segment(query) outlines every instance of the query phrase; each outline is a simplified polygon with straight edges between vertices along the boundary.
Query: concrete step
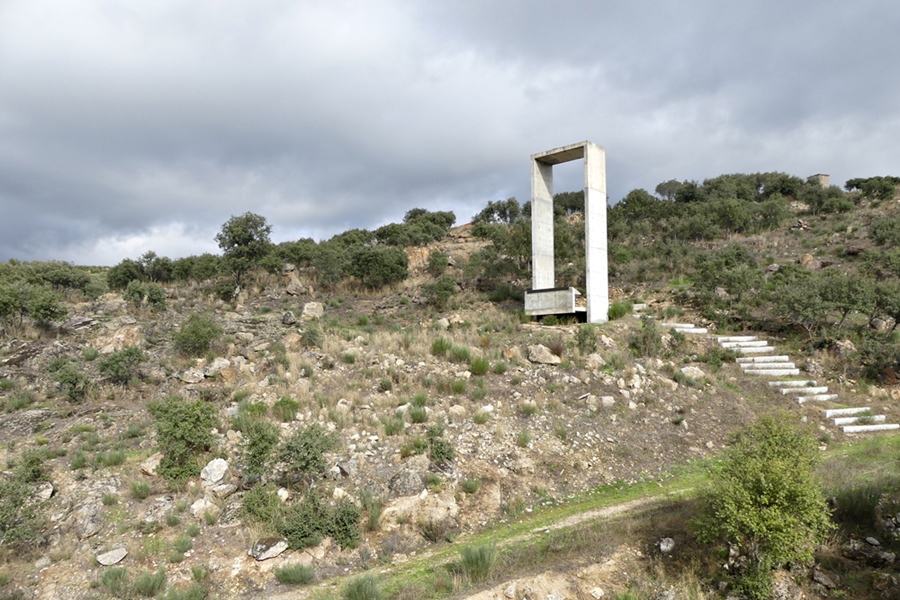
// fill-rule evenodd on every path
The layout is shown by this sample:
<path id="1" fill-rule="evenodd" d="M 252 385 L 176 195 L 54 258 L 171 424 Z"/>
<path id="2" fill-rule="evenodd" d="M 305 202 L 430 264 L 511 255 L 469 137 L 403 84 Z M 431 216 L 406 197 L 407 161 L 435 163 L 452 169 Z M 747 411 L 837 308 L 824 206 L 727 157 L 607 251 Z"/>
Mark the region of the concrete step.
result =
<path id="1" fill-rule="evenodd" d="M 830 389 L 826 386 L 815 387 L 809 386 L 807 387 L 788 387 L 780 389 L 781 395 L 814 395 L 827 393 Z"/>
<path id="2" fill-rule="evenodd" d="M 707 328 L 697 327 L 689 328 L 685 328 L 677 327 L 673 330 L 685 334 L 704 334 L 708 333 Z"/>
<path id="3" fill-rule="evenodd" d="M 882 423 L 886 420 L 885 415 L 872 415 L 874 416 L 854 417 L 838 417 L 834 418 L 834 424 L 837 426 L 852 425 L 859 424 L 862 419 L 863 424 Z"/>
<path id="4" fill-rule="evenodd" d="M 744 371 L 745 374 L 769 376 L 781 377 L 784 376 L 799 375 L 799 369 L 795 368 L 793 369 L 748 369 Z"/>
<path id="5" fill-rule="evenodd" d="M 852 415 L 857 415 L 871 410 L 871 407 L 856 407 L 852 408 L 832 409 L 823 410 L 823 414 L 826 419 L 834 417 Z"/>
<path id="6" fill-rule="evenodd" d="M 778 355 L 774 356 L 756 356 L 740 357 L 736 358 L 736 362 L 740 364 L 759 362 L 789 362 L 789 356 L 785 355 Z"/>
<path id="7" fill-rule="evenodd" d="M 716 341 L 720 343 L 725 342 L 740 342 L 757 341 L 759 337 L 755 336 L 748 335 L 746 336 L 721 336 L 717 337 Z"/>
<path id="8" fill-rule="evenodd" d="M 746 341 L 724 342 L 718 342 L 722 347 L 728 349 L 746 348 L 757 347 L 768 347 L 768 342 L 764 340 L 758 340 L 756 341 Z"/>
<path id="9" fill-rule="evenodd" d="M 815 386 L 817 382 L 814 380 L 787 380 L 785 381 L 775 381 L 769 382 L 769 386 L 774 387 L 804 387 Z"/>
<path id="10" fill-rule="evenodd" d="M 817 395 L 802 396 L 798 396 L 794 398 L 797 403 L 802 404 L 808 402 L 825 401 L 829 401 L 834 400 L 838 398 L 838 394 L 815 394 Z"/>
<path id="11" fill-rule="evenodd" d="M 741 363 L 740 366 L 745 372 L 749 369 L 795 369 L 797 368 L 795 364 L 791 362 L 758 362 L 756 363 Z"/>
<path id="12" fill-rule="evenodd" d="M 900 429 L 900 424 L 877 424 L 875 425 L 855 425 L 843 426 L 842 429 L 844 433 L 860 433 L 882 431 Z"/>
<path id="13" fill-rule="evenodd" d="M 775 351 L 775 347 L 748 347 L 732 348 L 733 351 L 739 354 L 765 354 L 770 353 Z"/>
<path id="14" fill-rule="evenodd" d="M 686 328 L 688 329 L 696 327 L 694 324 L 686 323 L 673 323 L 660 323 L 660 327 L 671 328 Z"/>
<path id="15" fill-rule="evenodd" d="M 646 309 L 647 305 L 646 303 L 637 303 L 632 305 L 632 311 L 635 312 L 639 312 L 645 309 Z"/>

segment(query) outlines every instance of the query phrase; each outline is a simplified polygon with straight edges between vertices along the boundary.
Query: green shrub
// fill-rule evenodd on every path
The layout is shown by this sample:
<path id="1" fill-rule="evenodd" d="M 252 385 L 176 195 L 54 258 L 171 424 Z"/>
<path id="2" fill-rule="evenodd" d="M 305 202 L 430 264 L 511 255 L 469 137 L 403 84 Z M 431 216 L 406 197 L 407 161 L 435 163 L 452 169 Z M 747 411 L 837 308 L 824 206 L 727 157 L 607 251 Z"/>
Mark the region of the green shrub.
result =
<path id="1" fill-rule="evenodd" d="M 331 512 L 328 529 L 327 533 L 343 548 L 355 548 L 359 543 L 361 536 L 361 532 L 359 526 L 361 515 L 360 509 L 351 501 L 345 498 L 339 502 Z"/>
<path id="2" fill-rule="evenodd" d="M 379 587 L 376 579 L 370 575 L 363 575 L 350 580 L 343 589 L 341 595 L 342 600 L 383 600 L 383 595 Z"/>
<path id="3" fill-rule="evenodd" d="M 280 429 L 276 424 L 260 419 L 251 419 L 242 429 L 243 436 L 246 441 L 243 450 L 243 456 L 246 472 L 250 475 L 261 475 L 265 470 L 280 439 Z"/>
<path id="4" fill-rule="evenodd" d="M 463 491 L 468 494 L 474 494 L 480 489 L 481 483 L 480 479 L 476 478 L 465 478 L 461 483 L 461 487 Z"/>
<path id="5" fill-rule="evenodd" d="M 463 547 L 460 551 L 461 560 L 460 565 L 461 570 L 467 577 L 471 581 L 476 583 L 486 580 L 489 576 L 497 560 L 497 553 L 496 546 L 492 544 L 482 544 L 480 545 Z"/>
<path id="6" fill-rule="evenodd" d="M 278 533 L 285 538 L 292 549 L 299 549 L 316 546 L 328 534 L 331 517 L 327 507 L 312 493 L 308 493 L 302 501 L 295 502 L 283 509 L 282 515 L 277 524 Z"/>
<path id="7" fill-rule="evenodd" d="M 425 423 L 427 420 L 427 410 L 425 407 L 413 406 L 409 406 L 409 413 L 410 421 L 416 424 Z"/>
<path id="8" fill-rule="evenodd" d="M 462 379 L 456 379 L 451 384 L 451 391 L 455 394 L 461 394 L 465 393 L 467 388 L 467 384 L 466 380 Z"/>
<path id="9" fill-rule="evenodd" d="M 633 306 L 631 302 L 615 302 L 609 306 L 608 315 L 609 320 L 616 320 L 625 316 L 632 312 Z"/>
<path id="10" fill-rule="evenodd" d="M 382 422 L 384 429 L 385 436 L 393 436 L 402 433 L 404 426 L 404 419 L 401 417 L 382 417 Z"/>
<path id="11" fill-rule="evenodd" d="M 131 494 L 135 499 L 142 500 L 150 496 L 151 488 L 150 486 L 146 481 L 136 480 L 131 482 L 130 487 Z"/>
<path id="12" fill-rule="evenodd" d="M 143 571 L 136 579 L 133 586 L 133 591 L 137 596 L 148 597 L 153 597 L 164 591 L 166 584 L 166 573 L 162 568 L 155 572 Z"/>
<path id="13" fill-rule="evenodd" d="M 183 554 L 187 552 L 192 549 L 193 545 L 193 540 L 191 536 L 185 534 L 180 536 L 174 541 L 173 546 L 176 551 Z"/>
<path id="14" fill-rule="evenodd" d="M 486 374 L 490 369 L 490 364 L 489 360 L 485 357 L 475 357 L 471 359 L 470 365 L 470 369 L 471 373 L 477 376 L 481 376 Z"/>
<path id="15" fill-rule="evenodd" d="M 157 433 L 157 442 L 163 455 L 158 472 L 161 476 L 172 481 L 179 482 L 197 474 L 199 470 L 196 459 L 199 454 L 209 449 L 213 441 L 211 431 L 217 424 L 216 411 L 214 406 L 201 400 L 187 401 L 171 395 L 165 402 L 152 402 L 147 407 L 153 417 Z"/>
<path id="16" fill-rule="evenodd" d="M 279 449 L 279 460 L 287 463 L 288 473 L 296 477 L 305 476 L 309 477 L 314 474 L 323 473 L 326 466 L 324 454 L 335 448 L 337 444 L 337 438 L 315 423 L 305 428 L 297 430 L 287 439 L 283 441 Z"/>
<path id="17" fill-rule="evenodd" d="M 467 346 L 457 345 L 454 344 L 450 349 L 449 353 L 451 361 L 458 363 L 468 363 L 471 359 L 471 351 Z"/>
<path id="18" fill-rule="evenodd" d="M 98 455 L 97 460 L 98 464 L 105 467 L 118 466 L 124 463 L 126 458 L 126 453 L 122 450 L 111 450 L 111 451 Z"/>
<path id="19" fill-rule="evenodd" d="M 432 341 L 431 351 L 434 356 L 444 356 L 450 349 L 453 345 L 451 341 L 445 338 L 441 337 L 437 337 Z"/>
<path id="20" fill-rule="evenodd" d="M 60 390 L 68 400 L 74 403 L 80 403 L 86 396 L 89 390 L 90 384 L 89 379 L 82 373 L 74 363 L 65 359 L 52 361 L 48 367 L 53 379 L 58 385 Z"/>
<path id="21" fill-rule="evenodd" d="M 734 435 L 725 453 L 724 460 L 713 473 L 713 485 L 706 498 L 703 515 L 697 521 L 698 540 L 705 541 L 722 540 L 738 547 L 759 571 L 752 573 L 754 580 L 763 577 L 771 578 L 770 570 L 789 562 L 805 562 L 811 560 L 813 549 L 833 527 L 825 498 L 814 476 L 814 467 L 818 459 L 818 450 L 814 439 L 800 433 L 784 420 L 763 416 L 758 422 Z M 765 589 L 756 582 L 756 588 Z M 766 596 L 754 595 L 758 599 Z"/>
<path id="22" fill-rule="evenodd" d="M 184 356 L 198 356 L 204 354 L 209 350 L 213 343 L 222 333 L 222 329 L 212 318 L 195 313 L 191 315 L 174 335 L 174 341 L 175 349 Z"/>
<path id="23" fill-rule="evenodd" d="M 523 429 L 517 434 L 516 438 L 516 442 L 518 446 L 524 448 L 528 446 L 532 440 L 532 436 L 528 430 Z"/>
<path id="24" fill-rule="evenodd" d="M 304 585 L 312 581 L 315 575 L 314 567 L 300 563 L 293 563 L 275 569 L 275 574 L 276 580 L 280 583 L 288 585 Z"/>
<path id="25" fill-rule="evenodd" d="M 147 355 L 137 346 L 127 346 L 121 350 L 110 354 L 99 363 L 99 372 L 110 379 L 114 383 L 122 385 L 128 384 L 137 375 L 140 364 L 147 359 Z"/>
<path id="26" fill-rule="evenodd" d="M 291 422 L 295 420 L 299 407 L 299 403 L 291 398 L 283 396 L 273 404 L 272 408 L 273 414 L 280 422 Z"/>
<path id="27" fill-rule="evenodd" d="M 492 373 L 499 375 L 505 374 L 508 368 L 505 362 L 499 361 L 493 364 Z"/>
<path id="28" fill-rule="evenodd" d="M 357 278 L 366 286 L 370 288 L 380 288 L 386 285 L 405 280 L 408 276 L 408 256 L 402 248 L 387 246 L 376 246 L 374 247 L 361 247 L 353 253 L 348 270 L 351 275 Z"/>
<path id="29" fill-rule="evenodd" d="M 653 319 L 647 316 L 641 317 L 641 325 L 639 331 L 633 334 L 629 340 L 629 346 L 635 356 L 642 357 L 656 357 L 660 355 L 662 351 L 662 338 L 658 327 Z"/>
<path id="30" fill-rule="evenodd" d="M 456 280 L 448 274 L 443 274 L 435 282 L 422 286 L 422 294 L 427 304 L 441 310 L 445 308 L 453 296 L 457 291 L 458 286 Z"/>
<path id="31" fill-rule="evenodd" d="M 452 443 L 446 440 L 438 438 L 430 440 L 430 447 L 429 456 L 433 462 L 440 466 L 444 466 L 451 462 L 455 456 L 455 451 Z"/>
<path id="32" fill-rule="evenodd" d="M 373 493 L 367 489 L 360 490 L 360 499 L 362 506 L 366 513 L 366 531 L 377 531 L 379 527 L 379 522 L 383 511 L 384 503 L 384 499 L 379 497 L 375 497 Z"/>
<path id="33" fill-rule="evenodd" d="M 101 587 L 105 589 L 108 593 L 117 598 L 127 598 L 130 593 L 130 587 L 128 584 L 128 573 L 126 568 L 122 567 L 109 567 L 101 574 L 99 582 Z"/>
<path id="34" fill-rule="evenodd" d="M 428 272 L 434 277 L 441 277 L 447 269 L 448 265 L 449 257 L 448 255 L 434 248 L 429 254 L 428 261 Z"/>
<path id="35" fill-rule="evenodd" d="M 484 424 L 488 421 L 489 417 L 488 413 L 481 410 L 479 410 L 474 413 L 473 418 L 473 423 L 480 425 Z"/>
<path id="36" fill-rule="evenodd" d="M 257 522 L 273 527 L 276 525 L 281 509 L 281 501 L 275 493 L 269 486 L 258 485 L 251 488 L 244 496 L 242 500 L 242 505 L 241 514 L 248 517 Z"/>

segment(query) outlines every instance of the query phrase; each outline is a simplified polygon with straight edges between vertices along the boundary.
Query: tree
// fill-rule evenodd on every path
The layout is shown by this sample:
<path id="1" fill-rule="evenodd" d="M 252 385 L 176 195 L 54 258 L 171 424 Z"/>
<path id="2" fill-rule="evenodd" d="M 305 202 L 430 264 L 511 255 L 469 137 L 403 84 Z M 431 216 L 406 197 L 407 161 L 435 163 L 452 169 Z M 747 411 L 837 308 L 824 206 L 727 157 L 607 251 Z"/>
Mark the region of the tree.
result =
<path id="1" fill-rule="evenodd" d="M 223 259 L 227 268 L 235 275 L 236 280 L 239 286 L 243 277 L 248 271 L 257 265 L 262 258 L 268 254 L 272 246 L 270 239 L 271 227 L 263 216 L 248 212 L 238 216 L 233 216 L 223 225 L 221 230 L 214 238 L 223 252 Z"/>
<path id="2" fill-rule="evenodd" d="M 408 277 L 408 256 L 404 250 L 396 246 L 363 247 L 358 249 L 353 253 L 350 264 L 350 274 L 358 278 L 366 286 L 372 288 L 379 288 L 389 284 L 401 281 Z"/>
<path id="3" fill-rule="evenodd" d="M 696 523 L 698 538 L 706 542 L 722 540 L 737 547 L 752 560 L 748 575 L 763 583 L 758 590 L 746 590 L 752 597 L 765 598 L 771 583 L 770 570 L 789 562 L 805 562 L 811 560 L 813 549 L 833 527 L 829 509 L 814 472 L 818 457 L 818 450 L 813 439 L 797 430 L 785 420 L 767 416 L 732 437 L 722 462 L 714 471 L 712 488 L 705 499 L 704 513 Z"/>

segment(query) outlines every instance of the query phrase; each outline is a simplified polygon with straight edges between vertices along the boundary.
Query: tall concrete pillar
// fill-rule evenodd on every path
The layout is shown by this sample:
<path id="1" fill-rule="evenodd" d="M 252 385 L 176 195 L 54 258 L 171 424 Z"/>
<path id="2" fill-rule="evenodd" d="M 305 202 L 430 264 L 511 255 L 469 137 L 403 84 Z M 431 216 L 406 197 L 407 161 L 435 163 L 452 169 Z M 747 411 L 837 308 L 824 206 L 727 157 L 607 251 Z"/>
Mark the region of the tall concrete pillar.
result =
<path id="1" fill-rule="evenodd" d="M 532 214 L 532 289 L 547 289 L 555 287 L 555 264 L 553 210 L 553 179 L 552 164 L 532 159 L 532 196 L 531 200 Z"/>
<path id="2" fill-rule="evenodd" d="M 555 288 L 553 201 L 553 165 L 580 159 L 584 159 L 585 228 L 587 321 L 591 323 L 607 322 L 609 309 L 606 181 L 605 150 L 591 141 L 579 143 L 532 155 L 532 291 L 547 290 Z"/>
<path id="3" fill-rule="evenodd" d="M 609 301 L 608 268 L 607 215 L 607 202 L 605 152 L 603 148 L 591 142 L 585 142 L 584 173 L 586 277 L 587 319 L 588 323 L 601 323 L 608 321 Z"/>

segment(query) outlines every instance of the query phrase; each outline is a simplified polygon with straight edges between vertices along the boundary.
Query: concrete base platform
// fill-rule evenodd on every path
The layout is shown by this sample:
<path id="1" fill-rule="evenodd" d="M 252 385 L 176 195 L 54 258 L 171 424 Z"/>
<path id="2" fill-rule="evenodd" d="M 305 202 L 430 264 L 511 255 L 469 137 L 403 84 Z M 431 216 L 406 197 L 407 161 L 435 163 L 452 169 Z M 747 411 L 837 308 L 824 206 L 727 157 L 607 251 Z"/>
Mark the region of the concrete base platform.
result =
<path id="1" fill-rule="evenodd" d="M 745 371 L 752 369 L 795 369 L 797 368 L 795 364 L 791 362 L 757 362 L 755 363 L 740 363 L 741 368 Z"/>
<path id="2" fill-rule="evenodd" d="M 744 348 L 759 347 L 764 347 L 768 346 L 768 342 L 763 340 L 757 341 L 746 341 L 724 342 L 720 342 L 720 344 L 723 348 L 730 349 Z"/>
<path id="3" fill-rule="evenodd" d="M 740 357 L 736 358 L 736 362 L 740 364 L 760 362 L 790 362 L 789 356 L 785 355 L 777 355 L 775 356 L 756 356 Z"/>
<path id="4" fill-rule="evenodd" d="M 768 386 L 775 387 L 804 387 L 815 386 L 817 382 L 814 380 L 787 380 L 785 381 L 775 381 L 769 382 Z"/>
<path id="5" fill-rule="evenodd" d="M 782 388 L 780 391 L 782 395 L 814 395 L 827 393 L 830 389 L 826 386 L 821 386 L 819 387 L 792 387 Z"/>
<path id="6" fill-rule="evenodd" d="M 784 376 L 799 375 L 799 369 L 748 369 L 743 372 L 747 374 L 769 376 L 774 376 L 779 377 Z"/>
<path id="7" fill-rule="evenodd" d="M 748 336 L 719 336 L 716 341 L 720 343 L 727 342 L 741 342 L 758 341 L 758 336 L 746 335 Z"/>
<path id="8" fill-rule="evenodd" d="M 677 327 L 673 330 L 683 334 L 704 334 L 708 333 L 707 328 L 694 327 L 688 328 L 683 328 Z"/>
<path id="9" fill-rule="evenodd" d="M 853 425 L 841 427 L 844 433 L 860 433 L 882 431 L 900 429 L 900 424 L 882 424 L 878 425 Z"/>
<path id="10" fill-rule="evenodd" d="M 837 426 L 853 425 L 858 424 L 863 419 L 864 424 L 883 423 L 886 419 L 886 415 L 873 415 L 875 416 L 857 417 L 842 417 L 834 418 L 834 424 Z"/>
<path id="11" fill-rule="evenodd" d="M 838 398 L 838 394 L 819 394 L 817 395 L 803 396 L 799 396 L 795 397 L 795 401 L 800 404 L 803 404 L 807 402 L 822 401 L 829 401 L 834 400 Z"/>
<path id="12" fill-rule="evenodd" d="M 855 408 L 832 409 L 823 410 L 823 414 L 826 419 L 834 417 L 850 415 L 856 415 L 870 411 L 871 407 L 853 407 Z"/>
<path id="13" fill-rule="evenodd" d="M 770 353 L 775 351 L 774 347 L 766 346 L 768 347 L 744 347 L 732 348 L 733 351 L 740 354 L 765 354 Z"/>

